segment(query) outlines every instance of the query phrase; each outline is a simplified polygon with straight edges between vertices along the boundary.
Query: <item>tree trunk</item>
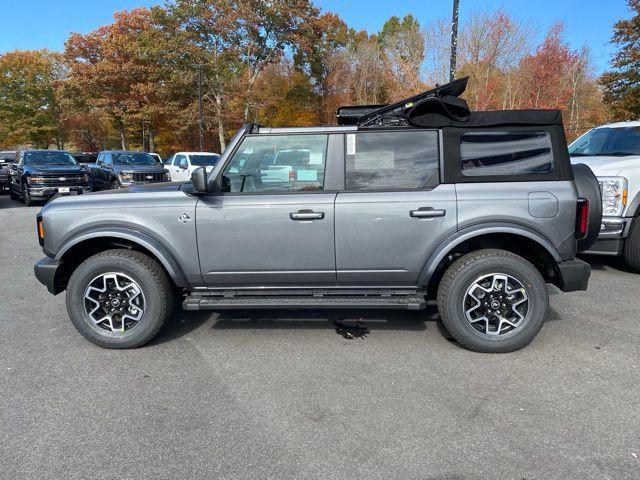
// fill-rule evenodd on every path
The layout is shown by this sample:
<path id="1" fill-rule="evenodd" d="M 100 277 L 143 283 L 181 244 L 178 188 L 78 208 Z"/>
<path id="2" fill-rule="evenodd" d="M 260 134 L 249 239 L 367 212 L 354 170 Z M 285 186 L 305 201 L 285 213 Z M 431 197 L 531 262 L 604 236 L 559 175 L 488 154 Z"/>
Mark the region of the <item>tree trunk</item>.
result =
<path id="1" fill-rule="evenodd" d="M 226 144 L 224 134 L 224 124 L 222 114 L 222 100 L 221 95 L 214 95 L 215 101 L 217 122 L 218 126 L 218 131 L 220 146 L 220 154 L 226 149 Z"/>
<path id="2" fill-rule="evenodd" d="M 149 146 L 149 151 L 152 153 L 156 152 L 155 151 L 155 137 L 153 127 L 152 125 L 149 125 L 147 131 Z"/>
<path id="3" fill-rule="evenodd" d="M 126 136 L 125 127 L 124 122 L 120 122 L 119 126 L 119 130 L 121 142 L 121 147 L 124 151 L 128 150 L 128 142 Z"/>

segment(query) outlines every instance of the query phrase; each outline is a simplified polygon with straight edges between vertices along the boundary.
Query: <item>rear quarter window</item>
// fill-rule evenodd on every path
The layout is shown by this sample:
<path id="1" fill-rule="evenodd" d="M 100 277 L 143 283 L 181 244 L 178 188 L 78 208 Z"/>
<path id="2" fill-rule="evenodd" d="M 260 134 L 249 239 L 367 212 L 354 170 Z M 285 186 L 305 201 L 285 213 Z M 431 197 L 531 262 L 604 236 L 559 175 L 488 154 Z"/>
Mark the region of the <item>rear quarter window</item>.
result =
<path id="1" fill-rule="evenodd" d="M 491 131 L 489 132 L 471 132 L 462 134 L 460 138 L 460 154 L 462 175 L 469 177 L 490 176 L 508 176 L 534 174 L 544 174 L 552 172 L 554 168 L 554 160 L 552 143 L 549 133 L 544 131 L 511 131 L 507 132 Z"/>

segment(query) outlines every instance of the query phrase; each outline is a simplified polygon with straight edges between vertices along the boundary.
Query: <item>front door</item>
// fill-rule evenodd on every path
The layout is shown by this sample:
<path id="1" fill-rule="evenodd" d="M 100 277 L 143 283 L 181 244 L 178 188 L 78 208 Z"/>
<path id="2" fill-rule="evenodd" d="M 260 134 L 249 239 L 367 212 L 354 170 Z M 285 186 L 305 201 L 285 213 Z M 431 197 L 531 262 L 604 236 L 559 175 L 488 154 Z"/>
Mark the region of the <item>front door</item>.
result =
<path id="1" fill-rule="evenodd" d="M 338 194 L 336 201 L 336 263 L 338 284 L 345 286 L 415 286 L 422 268 L 429 254 L 438 243 L 456 230 L 456 195 L 454 185 L 441 185 L 439 175 L 439 143 L 437 131 L 414 130 L 410 131 L 372 131 L 346 135 L 345 191 Z"/>
<path id="2" fill-rule="evenodd" d="M 336 284 L 334 238 L 334 201 L 337 193 L 325 190 L 325 170 L 328 135 L 252 135 L 245 137 L 222 171 L 222 193 L 202 197 L 197 206 L 197 236 L 202 275 L 208 287 L 278 287 L 332 286 Z"/>

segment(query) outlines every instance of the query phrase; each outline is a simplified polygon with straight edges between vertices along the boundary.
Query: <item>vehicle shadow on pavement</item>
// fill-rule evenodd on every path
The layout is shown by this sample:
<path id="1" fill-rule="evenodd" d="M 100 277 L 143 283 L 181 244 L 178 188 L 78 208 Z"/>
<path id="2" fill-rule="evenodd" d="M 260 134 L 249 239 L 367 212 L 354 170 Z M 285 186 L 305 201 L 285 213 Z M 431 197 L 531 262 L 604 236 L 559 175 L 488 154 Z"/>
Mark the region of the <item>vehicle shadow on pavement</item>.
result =
<path id="1" fill-rule="evenodd" d="M 189 334 L 198 328 L 210 318 L 213 312 L 209 311 L 188 312 L 184 311 L 178 306 L 176 306 L 172 315 L 168 322 L 160 332 L 148 345 L 156 345 L 171 342 Z"/>
<path id="2" fill-rule="evenodd" d="M 590 264 L 593 270 L 603 271 L 608 268 L 627 273 L 632 273 L 626 263 L 622 256 L 606 256 L 586 255 L 579 257 Z"/>
<path id="3" fill-rule="evenodd" d="M 437 311 L 434 307 L 423 311 L 377 310 L 373 311 L 353 310 L 266 310 L 224 311 L 218 312 L 218 318 L 211 328 L 220 330 L 233 329 L 336 329 L 336 324 L 361 324 L 372 330 L 399 330 L 420 331 L 426 329 L 425 321 L 438 321 Z"/>

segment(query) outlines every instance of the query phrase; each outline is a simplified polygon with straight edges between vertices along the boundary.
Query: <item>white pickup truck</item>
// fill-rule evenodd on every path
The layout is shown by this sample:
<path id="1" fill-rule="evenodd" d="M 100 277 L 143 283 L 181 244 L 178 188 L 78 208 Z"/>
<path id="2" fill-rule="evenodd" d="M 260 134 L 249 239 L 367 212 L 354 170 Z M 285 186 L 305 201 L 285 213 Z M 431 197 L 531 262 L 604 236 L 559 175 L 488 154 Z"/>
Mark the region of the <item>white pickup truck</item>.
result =
<path id="1" fill-rule="evenodd" d="M 598 178 L 602 192 L 603 214 L 598 241 L 585 253 L 616 256 L 623 255 L 632 270 L 640 274 L 640 121 L 631 121 L 605 125 L 592 129 L 573 142 L 569 147 L 572 164 L 581 163 L 589 166 Z"/>

